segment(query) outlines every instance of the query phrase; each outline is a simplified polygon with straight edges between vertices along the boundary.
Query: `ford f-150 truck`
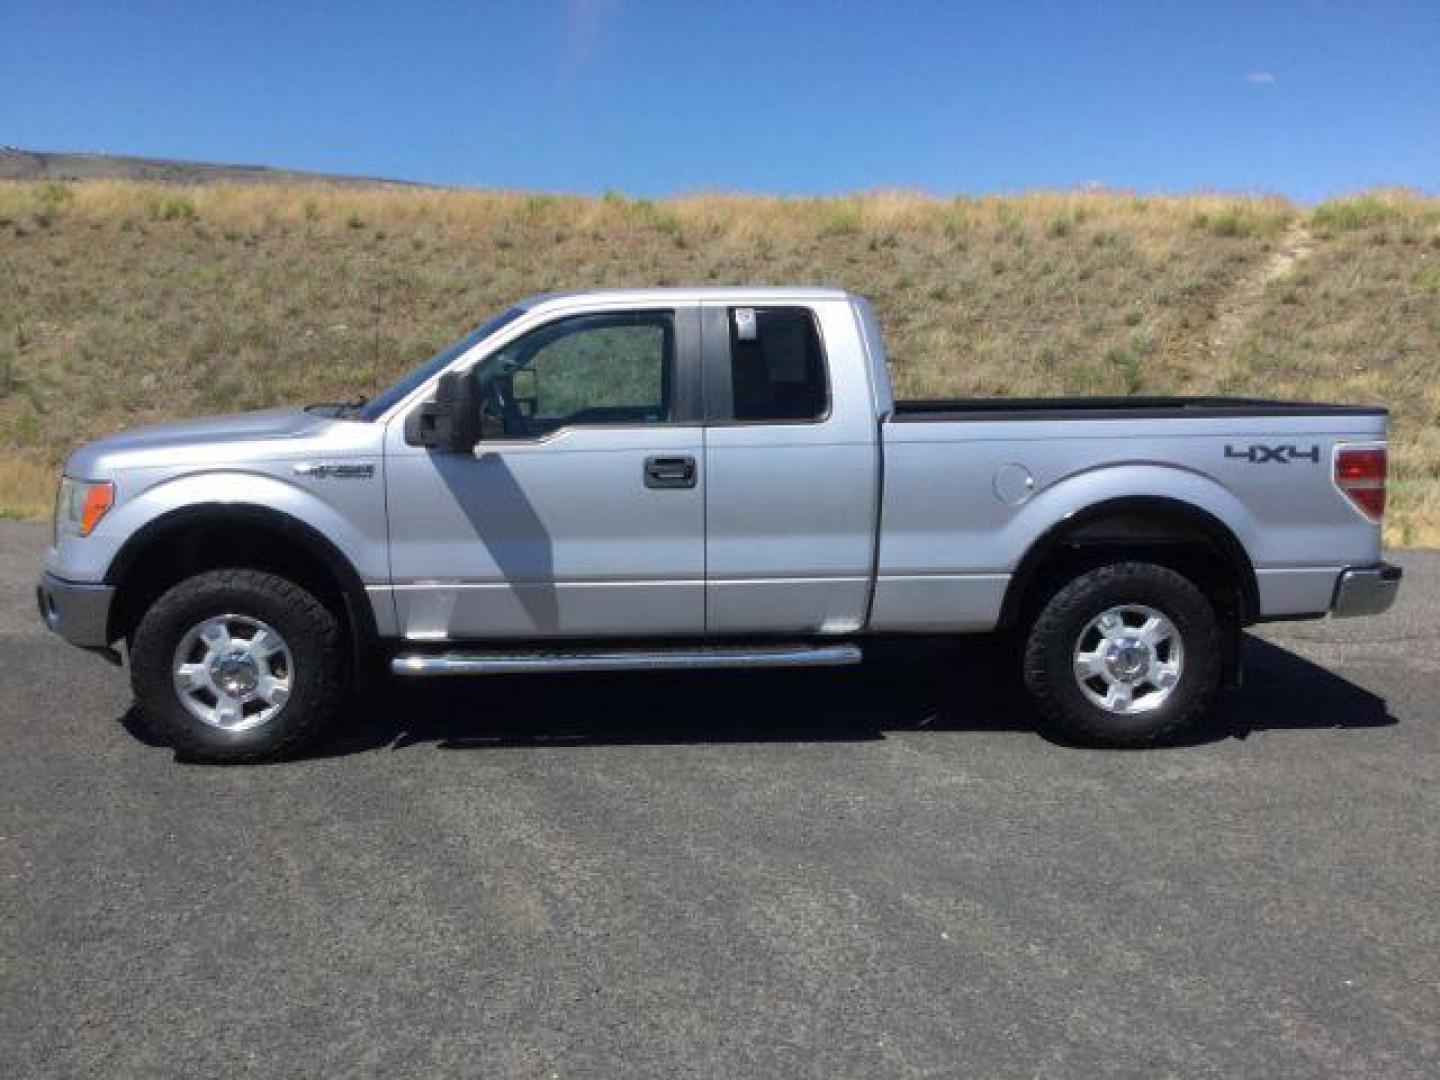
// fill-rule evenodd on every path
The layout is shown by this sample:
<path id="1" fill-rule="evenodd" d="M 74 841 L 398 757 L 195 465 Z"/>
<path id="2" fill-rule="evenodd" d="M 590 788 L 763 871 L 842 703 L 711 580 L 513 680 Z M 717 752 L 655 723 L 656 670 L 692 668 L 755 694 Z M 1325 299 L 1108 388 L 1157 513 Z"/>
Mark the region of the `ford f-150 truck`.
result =
<path id="1" fill-rule="evenodd" d="M 207 419 L 124 432 L 80 448 L 66 464 L 37 599 L 53 631 L 118 663 L 123 642 L 144 721 L 185 755 L 209 761 L 263 760 L 316 740 L 343 714 L 349 688 L 371 667 L 406 676 L 854 664 L 877 638 L 1007 632 L 1017 643 L 1022 681 L 1042 718 L 1072 737 L 1132 746 L 1171 738 L 1205 714 L 1221 684 L 1238 679 L 1240 628 L 1261 621 L 1380 613 L 1393 602 L 1401 572 L 1380 560 L 1388 414 L 1381 408 L 1197 398 L 894 401 L 876 318 L 862 297 L 825 288 L 702 288 L 580 292 L 532 297 L 493 318 L 370 400 Z"/>

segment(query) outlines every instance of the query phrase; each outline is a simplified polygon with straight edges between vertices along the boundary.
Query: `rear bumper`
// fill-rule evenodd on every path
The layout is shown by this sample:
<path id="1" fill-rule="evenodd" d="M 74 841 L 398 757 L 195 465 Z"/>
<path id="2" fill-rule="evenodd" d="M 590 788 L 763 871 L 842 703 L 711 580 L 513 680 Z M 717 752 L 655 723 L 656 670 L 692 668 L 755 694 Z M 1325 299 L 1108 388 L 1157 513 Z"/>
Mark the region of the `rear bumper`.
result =
<path id="1" fill-rule="evenodd" d="M 1382 563 L 1372 567 L 1349 568 L 1340 572 L 1330 610 L 1333 617 L 1347 617 L 1375 615 L 1387 611 L 1394 603 L 1402 576 L 1402 568 L 1392 564 Z"/>
<path id="2" fill-rule="evenodd" d="M 42 618 L 48 629 L 73 644 L 86 648 L 103 648 L 109 644 L 108 635 L 109 616 L 115 592 L 114 588 L 103 584 L 70 582 L 44 571 L 37 586 L 37 600 Z"/>

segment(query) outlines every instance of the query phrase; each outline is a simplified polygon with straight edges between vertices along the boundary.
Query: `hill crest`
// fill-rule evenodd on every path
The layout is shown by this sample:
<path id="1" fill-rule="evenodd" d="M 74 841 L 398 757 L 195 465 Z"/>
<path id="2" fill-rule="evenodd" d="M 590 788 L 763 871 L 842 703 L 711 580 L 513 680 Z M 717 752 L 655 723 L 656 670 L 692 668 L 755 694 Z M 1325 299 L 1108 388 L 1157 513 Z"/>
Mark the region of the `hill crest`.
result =
<path id="1" fill-rule="evenodd" d="M 205 162 L 92 152 L 57 152 L 30 150 L 12 146 L 0 147 L 0 180 L 70 182 L 107 179 L 183 185 L 200 185 L 218 183 L 266 184 L 323 183 L 352 187 L 420 187 L 410 182 L 383 178 L 314 172 L 261 165 Z"/>

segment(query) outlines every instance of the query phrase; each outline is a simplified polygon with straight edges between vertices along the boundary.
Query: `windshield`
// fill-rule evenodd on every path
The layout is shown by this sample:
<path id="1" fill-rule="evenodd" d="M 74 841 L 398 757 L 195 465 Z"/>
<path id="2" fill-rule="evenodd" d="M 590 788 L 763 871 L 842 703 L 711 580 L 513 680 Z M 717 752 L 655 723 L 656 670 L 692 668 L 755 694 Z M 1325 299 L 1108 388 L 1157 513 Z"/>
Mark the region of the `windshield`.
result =
<path id="1" fill-rule="evenodd" d="M 521 307 L 512 307 L 491 319 L 457 341 L 447 346 L 428 360 L 414 368 L 362 406 L 355 414 L 361 420 L 374 421 L 425 382 L 437 374 L 466 351 L 520 316 L 526 310 Z"/>

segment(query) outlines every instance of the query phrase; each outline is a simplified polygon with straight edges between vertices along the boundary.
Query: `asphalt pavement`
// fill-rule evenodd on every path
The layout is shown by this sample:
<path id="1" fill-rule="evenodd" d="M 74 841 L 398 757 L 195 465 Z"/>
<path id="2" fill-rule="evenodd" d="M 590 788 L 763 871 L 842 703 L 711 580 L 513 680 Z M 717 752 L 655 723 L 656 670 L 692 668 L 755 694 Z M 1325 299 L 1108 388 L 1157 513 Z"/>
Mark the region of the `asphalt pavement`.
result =
<path id="1" fill-rule="evenodd" d="M 391 689 L 375 696 L 336 744 L 305 760 L 236 770 L 189 765 L 135 736 L 126 674 L 43 633 L 31 593 L 45 529 L 0 522 L 0 1076 L 375 1075 L 697 1077 L 1440 1076 L 1440 553 L 1400 553 L 1407 575 L 1397 610 L 1381 618 L 1267 628 L 1247 644 L 1247 686 L 1224 697 L 1216 724 L 1188 745 L 1143 753 L 1057 745 L 1036 732 L 1001 650 L 968 645 L 831 672 L 635 677 L 514 678 Z"/>

